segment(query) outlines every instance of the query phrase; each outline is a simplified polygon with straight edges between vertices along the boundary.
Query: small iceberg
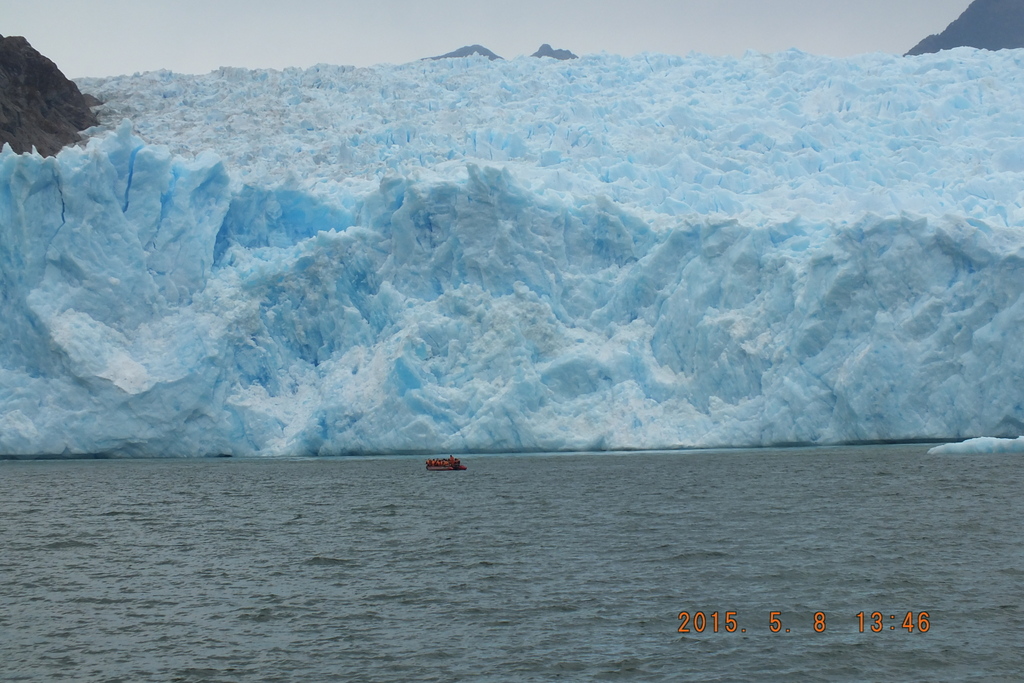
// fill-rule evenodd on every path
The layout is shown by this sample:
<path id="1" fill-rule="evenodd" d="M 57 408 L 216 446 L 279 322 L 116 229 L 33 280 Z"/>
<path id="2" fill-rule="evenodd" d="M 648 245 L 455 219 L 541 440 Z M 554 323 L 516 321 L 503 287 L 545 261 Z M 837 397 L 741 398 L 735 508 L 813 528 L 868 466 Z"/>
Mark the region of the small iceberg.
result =
<path id="1" fill-rule="evenodd" d="M 1001 453 L 1024 453 L 1024 436 L 1013 439 L 987 437 L 973 438 L 962 442 L 945 444 L 929 449 L 928 454 L 978 454 Z"/>

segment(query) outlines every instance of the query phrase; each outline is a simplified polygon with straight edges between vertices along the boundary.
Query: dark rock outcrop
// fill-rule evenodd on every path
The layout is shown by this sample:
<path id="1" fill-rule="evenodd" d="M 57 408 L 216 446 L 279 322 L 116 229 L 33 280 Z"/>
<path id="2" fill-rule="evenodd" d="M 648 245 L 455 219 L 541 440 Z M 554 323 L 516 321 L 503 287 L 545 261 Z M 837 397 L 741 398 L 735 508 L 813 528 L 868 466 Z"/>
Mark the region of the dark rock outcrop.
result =
<path id="1" fill-rule="evenodd" d="M 964 46 L 993 50 L 1024 47 L 1024 0 L 974 0 L 961 16 L 949 25 L 942 33 L 930 35 L 907 53 L 908 56 L 934 52 Z"/>
<path id="2" fill-rule="evenodd" d="M 99 123 L 89 107 L 100 103 L 90 96 L 84 96 L 75 84 L 64 76 L 54 63 L 34 49 L 24 37 L 0 37 L 0 146 L 8 142 L 16 153 L 30 152 L 33 146 L 43 155 L 52 156 L 65 146 L 80 140 L 78 132 Z"/>
<path id="3" fill-rule="evenodd" d="M 504 59 L 481 45 L 472 45 L 460 48 L 452 52 L 439 56 L 424 58 L 428 60 L 435 60 L 457 58 L 479 55 L 484 56 L 493 61 Z"/>
<path id="4" fill-rule="evenodd" d="M 555 50 L 548 44 L 542 44 L 538 50 L 530 56 L 538 58 L 548 57 L 560 60 L 567 60 L 576 59 L 579 57 L 569 50 L 561 49 Z"/>

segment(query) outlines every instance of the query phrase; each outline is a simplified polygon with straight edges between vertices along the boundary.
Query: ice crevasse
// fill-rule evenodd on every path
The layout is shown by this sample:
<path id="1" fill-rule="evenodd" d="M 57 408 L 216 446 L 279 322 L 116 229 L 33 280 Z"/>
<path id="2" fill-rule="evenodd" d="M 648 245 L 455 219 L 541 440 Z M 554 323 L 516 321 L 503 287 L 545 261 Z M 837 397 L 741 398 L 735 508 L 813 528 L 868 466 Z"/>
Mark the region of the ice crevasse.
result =
<path id="1" fill-rule="evenodd" d="M 702 447 L 1020 435 L 1024 430 L 1024 125 L 1023 52 L 960 50 L 912 58 L 873 55 L 837 60 L 795 52 L 734 58 L 596 55 L 568 63 L 521 59 L 497 64 L 474 58 L 361 69 L 325 66 L 277 72 L 224 69 L 199 77 L 159 72 L 80 82 L 103 100 L 108 129 L 50 159 L 3 150 L 0 162 L 0 455 L 107 454 L 134 456 L 264 455 Z"/>

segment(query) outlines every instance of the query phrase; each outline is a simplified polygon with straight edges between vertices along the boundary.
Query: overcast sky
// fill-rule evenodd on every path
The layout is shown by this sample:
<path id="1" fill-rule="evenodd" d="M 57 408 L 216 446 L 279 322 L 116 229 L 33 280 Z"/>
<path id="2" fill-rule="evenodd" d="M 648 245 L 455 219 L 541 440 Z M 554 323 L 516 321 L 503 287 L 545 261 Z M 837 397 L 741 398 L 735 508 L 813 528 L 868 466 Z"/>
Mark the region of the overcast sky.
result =
<path id="1" fill-rule="evenodd" d="M 478 42 L 506 58 L 530 54 L 545 42 L 581 55 L 605 51 L 629 56 L 646 51 L 683 55 L 692 52 L 740 55 L 748 49 L 770 53 L 795 47 L 809 53 L 842 56 L 876 51 L 903 54 L 928 34 L 940 32 L 966 9 L 971 0 L 281 0 L 0 0 L 0 35 L 24 35 L 35 48 L 55 61 L 68 77 L 115 75 L 163 68 L 185 73 L 205 73 L 222 65 L 261 68 L 306 67 L 319 63 L 365 66 L 383 62 L 403 63 Z"/>

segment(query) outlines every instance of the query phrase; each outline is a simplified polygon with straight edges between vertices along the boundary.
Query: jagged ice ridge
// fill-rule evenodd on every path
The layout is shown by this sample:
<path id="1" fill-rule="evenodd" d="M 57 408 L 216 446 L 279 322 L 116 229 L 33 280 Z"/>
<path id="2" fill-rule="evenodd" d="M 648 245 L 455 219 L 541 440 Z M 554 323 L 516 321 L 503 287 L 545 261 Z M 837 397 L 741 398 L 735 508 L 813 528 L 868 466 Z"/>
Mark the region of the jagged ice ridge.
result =
<path id="1" fill-rule="evenodd" d="M 960 50 L 912 58 L 872 55 L 839 60 L 792 52 L 734 58 L 600 55 L 567 62 L 472 58 L 360 69 L 326 66 L 280 72 L 224 69 L 199 77 L 160 72 L 78 82 L 106 102 L 100 119 L 128 121 L 50 159 L 4 151 L 0 161 L 0 454 L 257 455 L 693 447 L 1019 435 L 1023 430 L 1024 124 L 1023 52 Z"/>

